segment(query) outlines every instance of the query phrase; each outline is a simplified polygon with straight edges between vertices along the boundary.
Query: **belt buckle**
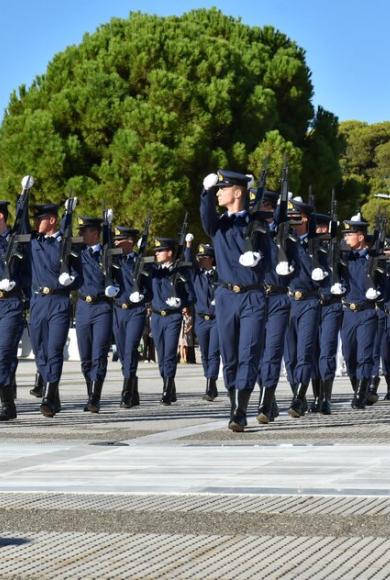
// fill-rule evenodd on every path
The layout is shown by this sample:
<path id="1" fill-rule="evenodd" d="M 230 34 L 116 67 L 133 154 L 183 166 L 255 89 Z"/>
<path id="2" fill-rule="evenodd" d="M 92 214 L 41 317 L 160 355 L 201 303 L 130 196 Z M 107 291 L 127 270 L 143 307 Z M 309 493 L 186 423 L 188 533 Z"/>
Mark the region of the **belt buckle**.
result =
<path id="1" fill-rule="evenodd" d="M 6 295 L 5 291 L 0 291 L 0 299 L 5 297 Z"/>
<path id="2" fill-rule="evenodd" d="M 232 291 L 235 293 L 240 293 L 241 289 L 241 287 L 239 285 L 235 284 L 232 287 Z"/>
<path id="3" fill-rule="evenodd" d="M 42 290 L 42 294 L 47 295 L 51 294 L 49 293 L 51 292 L 49 287 L 43 287 Z"/>
<path id="4" fill-rule="evenodd" d="M 349 307 L 351 311 L 356 311 L 357 309 L 357 304 L 353 303 L 351 303 Z"/>
<path id="5" fill-rule="evenodd" d="M 128 309 L 128 305 L 125 303 L 124 302 L 121 306 L 122 309 L 124 310 Z"/>
<path id="6" fill-rule="evenodd" d="M 209 321 L 210 320 L 210 316 L 206 314 L 204 317 L 204 320 Z"/>
<path id="7" fill-rule="evenodd" d="M 269 284 L 265 284 L 264 287 L 266 296 L 267 295 L 271 294 L 272 288 Z"/>
<path id="8" fill-rule="evenodd" d="M 160 314 L 163 318 L 164 317 L 167 315 L 167 311 L 166 310 L 162 310 L 161 312 L 160 310 Z"/>
<path id="9" fill-rule="evenodd" d="M 92 296 L 88 295 L 85 298 L 85 302 L 90 303 L 94 302 L 93 301 L 93 300 Z"/>
<path id="10" fill-rule="evenodd" d="M 303 295 L 302 291 L 298 291 L 300 290 L 294 292 L 294 299 L 299 301 L 300 300 L 302 299 Z"/>

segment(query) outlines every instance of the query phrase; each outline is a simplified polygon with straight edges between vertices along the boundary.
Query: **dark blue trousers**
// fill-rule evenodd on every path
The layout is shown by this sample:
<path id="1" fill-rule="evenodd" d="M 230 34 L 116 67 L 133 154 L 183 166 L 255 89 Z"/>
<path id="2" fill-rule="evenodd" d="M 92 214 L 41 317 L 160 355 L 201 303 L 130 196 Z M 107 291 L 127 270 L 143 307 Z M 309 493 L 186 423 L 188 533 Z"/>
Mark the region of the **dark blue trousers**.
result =
<path id="1" fill-rule="evenodd" d="M 219 340 L 217 324 L 215 319 L 207 321 L 197 315 L 196 314 L 195 323 L 195 332 L 199 343 L 204 374 L 205 378 L 212 378 L 217 379 L 219 373 L 220 359 Z"/>
<path id="2" fill-rule="evenodd" d="M 17 353 L 18 345 L 23 329 L 23 311 L 22 302 L 16 297 L 3 300 L 0 300 L 0 385 L 5 386 L 9 385 L 11 381 L 13 372 L 17 365 Z"/>
<path id="3" fill-rule="evenodd" d="M 372 376 L 379 376 L 379 373 L 381 364 L 381 360 L 385 330 L 386 317 L 387 317 L 386 313 L 379 309 L 377 310 L 378 322 L 377 331 L 375 337 L 373 353 L 373 365 Z"/>
<path id="4" fill-rule="evenodd" d="M 390 315 L 386 313 L 384 320 L 384 329 L 381 346 L 382 366 L 383 373 L 386 377 L 390 375 Z"/>
<path id="5" fill-rule="evenodd" d="M 122 367 L 122 372 L 125 379 L 136 374 L 138 365 L 138 348 L 144 331 L 146 319 L 146 311 L 144 305 L 125 310 L 121 308 L 114 306 L 113 317 L 113 330 L 118 353 Z"/>
<path id="6" fill-rule="evenodd" d="M 163 317 L 156 313 L 152 313 L 151 320 L 151 326 L 152 334 L 157 352 L 160 375 L 164 378 L 174 378 L 176 374 L 178 351 L 178 345 L 182 322 L 182 317 L 181 313 L 176 313 Z"/>
<path id="7" fill-rule="evenodd" d="M 341 303 L 333 303 L 335 304 L 322 305 L 320 313 L 320 322 L 314 348 L 312 379 L 333 380 L 335 376 L 337 365 L 337 357 L 338 339 L 343 317 L 343 311 Z"/>
<path id="8" fill-rule="evenodd" d="M 359 380 L 364 379 L 371 379 L 374 361 L 373 356 L 375 336 L 377 331 L 378 319 L 375 309 L 369 309 L 357 312 L 353 312 L 347 309 L 344 312 L 343 322 L 341 330 L 342 348 L 343 354 L 346 364 L 348 375 L 351 377 L 355 377 Z"/>
<path id="9" fill-rule="evenodd" d="M 291 299 L 290 321 L 285 342 L 284 356 L 288 379 L 291 384 L 297 385 L 301 383 L 305 384 L 309 384 L 312 375 L 314 346 L 316 341 L 320 314 L 320 305 L 317 298 L 299 301 Z"/>
<path id="10" fill-rule="evenodd" d="M 108 358 L 108 354 L 110 346 L 112 329 L 112 305 L 106 302 L 87 303 L 80 299 L 77 301 L 76 320 L 76 332 L 82 372 L 85 378 L 92 381 L 104 381 L 106 375 Z"/>
<path id="11" fill-rule="evenodd" d="M 69 297 L 65 295 L 53 295 L 47 296 L 35 295 L 32 299 L 30 305 L 30 336 L 38 370 L 45 382 L 55 382 L 60 381 L 63 363 L 63 351 L 68 335 L 71 311 Z"/>
<path id="12" fill-rule="evenodd" d="M 278 384 L 283 356 L 285 336 L 287 331 L 290 311 L 290 301 L 287 295 L 283 294 L 277 294 L 266 297 L 266 303 L 267 319 L 265 329 L 265 334 L 263 344 L 263 350 L 259 367 L 258 380 L 258 384 L 266 388 L 274 387 Z"/>
<path id="13" fill-rule="evenodd" d="M 260 357 L 262 349 L 262 340 L 264 335 L 265 313 L 265 298 L 262 291 L 251 291 L 240 294 L 236 294 L 224 288 L 218 288 L 216 292 L 216 314 L 225 385 L 227 389 L 247 390 L 252 391 L 256 381 Z"/>

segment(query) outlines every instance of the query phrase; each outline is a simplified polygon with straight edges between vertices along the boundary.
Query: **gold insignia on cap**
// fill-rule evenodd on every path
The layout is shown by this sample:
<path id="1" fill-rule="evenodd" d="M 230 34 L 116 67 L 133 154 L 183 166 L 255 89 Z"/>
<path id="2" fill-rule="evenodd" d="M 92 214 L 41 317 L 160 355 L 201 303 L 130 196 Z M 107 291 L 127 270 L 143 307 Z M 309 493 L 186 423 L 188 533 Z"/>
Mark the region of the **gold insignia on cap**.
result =
<path id="1" fill-rule="evenodd" d="M 292 203 L 291 202 L 290 200 L 288 203 L 288 210 L 290 210 L 290 211 L 294 209 L 294 207 Z"/>
<path id="2" fill-rule="evenodd" d="M 223 181 L 224 179 L 223 175 L 218 170 L 218 179 L 219 181 Z"/>
<path id="3" fill-rule="evenodd" d="M 203 245 L 199 245 L 199 254 L 204 254 L 205 252 L 205 247 Z"/>
<path id="4" fill-rule="evenodd" d="M 352 228 L 351 224 L 347 223 L 344 223 L 345 229 L 348 230 L 352 229 Z"/>
<path id="5" fill-rule="evenodd" d="M 250 201 L 254 201 L 256 198 L 256 193 L 255 193 L 251 191 L 250 192 L 249 197 Z"/>
<path id="6" fill-rule="evenodd" d="M 115 228 L 114 233 L 114 235 L 121 235 L 122 232 L 117 228 Z"/>
<path id="7" fill-rule="evenodd" d="M 159 247 L 161 246 L 161 242 L 157 239 L 155 239 L 155 247 Z"/>
<path id="8" fill-rule="evenodd" d="M 83 218 L 79 217 L 78 220 L 78 224 L 80 225 L 84 225 L 84 223 L 85 223 Z"/>

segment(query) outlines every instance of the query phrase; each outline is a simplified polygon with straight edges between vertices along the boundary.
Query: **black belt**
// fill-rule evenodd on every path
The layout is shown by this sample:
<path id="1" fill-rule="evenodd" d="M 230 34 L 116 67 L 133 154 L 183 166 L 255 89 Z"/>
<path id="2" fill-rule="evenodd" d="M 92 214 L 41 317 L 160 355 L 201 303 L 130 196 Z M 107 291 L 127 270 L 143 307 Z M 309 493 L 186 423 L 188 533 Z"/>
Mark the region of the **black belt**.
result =
<path id="1" fill-rule="evenodd" d="M 103 302 L 112 303 L 112 299 L 108 297 L 104 296 L 82 295 L 78 295 L 78 298 L 85 302 L 90 304 L 95 303 Z"/>
<path id="2" fill-rule="evenodd" d="M 144 302 L 140 301 L 142 302 L 134 303 L 129 301 L 127 302 L 115 302 L 114 305 L 118 308 L 125 310 L 126 310 L 142 306 L 143 307 L 145 306 Z"/>
<path id="3" fill-rule="evenodd" d="M 181 314 L 181 311 L 179 310 L 174 310 L 170 309 L 164 310 L 158 310 L 152 309 L 152 312 L 159 315 L 163 317 L 165 317 L 171 314 L 175 314 L 177 313 Z"/>
<path id="4" fill-rule="evenodd" d="M 202 319 L 206 321 L 213 320 L 215 319 L 215 315 L 208 314 L 206 313 L 202 313 L 196 312 L 197 316 L 201 317 Z"/>
<path id="5" fill-rule="evenodd" d="M 350 303 L 343 301 L 343 305 L 347 307 L 350 311 L 355 312 L 357 312 L 369 309 L 373 309 L 377 308 L 375 302 Z"/>
<path id="6" fill-rule="evenodd" d="M 16 288 L 15 288 L 10 291 L 8 291 L 0 290 L 0 300 L 5 300 L 9 298 L 12 298 L 17 297 L 21 299 L 22 297 L 20 290 Z"/>
<path id="7" fill-rule="evenodd" d="M 258 284 L 254 284 L 246 286 L 241 285 L 237 284 L 222 282 L 218 282 L 218 286 L 225 288 L 233 292 L 238 294 L 247 292 L 251 290 L 260 289 L 262 289 L 262 285 Z"/>
<path id="8" fill-rule="evenodd" d="M 43 296 L 56 295 L 67 295 L 69 296 L 70 291 L 66 289 L 54 289 L 47 287 L 40 287 L 36 293 L 37 293 Z"/>
<path id="9" fill-rule="evenodd" d="M 319 297 L 318 292 L 317 290 L 310 291 L 296 290 L 288 290 L 288 295 L 292 298 L 297 301 L 305 300 L 311 298 L 317 298 Z"/>
<path id="10" fill-rule="evenodd" d="M 288 290 L 287 287 L 278 286 L 264 283 L 264 287 L 265 293 L 267 296 L 275 294 L 286 294 Z"/>
<path id="11" fill-rule="evenodd" d="M 341 296 L 332 295 L 328 296 L 325 296 L 321 295 L 320 298 L 320 304 L 324 306 L 325 306 L 337 303 L 341 303 Z"/>

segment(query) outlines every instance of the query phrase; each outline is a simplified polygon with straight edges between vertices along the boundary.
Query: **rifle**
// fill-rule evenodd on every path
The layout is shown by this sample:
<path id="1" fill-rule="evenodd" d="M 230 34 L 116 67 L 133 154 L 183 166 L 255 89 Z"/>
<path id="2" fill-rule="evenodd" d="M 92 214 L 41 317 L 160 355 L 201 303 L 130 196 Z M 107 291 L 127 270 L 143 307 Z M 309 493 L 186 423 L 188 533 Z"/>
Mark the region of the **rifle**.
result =
<path id="1" fill-rule="evenodd" d="M 375 287 L 375 273 L 384 273 L 384 269 L 379 263 L 385 261 L 386 257 L 384 253 L 386 238 L 386 229 L 387 219 L 385 215 L 379 214 L 376 219 L 376 224 L 374 234 L 374 241 L 369 253 L 369 259 L 367 276 L 367 280 L 369 287 Z"/>
<path id="2" fill-rule="evenodd" d="M 20 247 L 21 244 L 29 242 L 31 238 L 30 230 L 30 226 L 28 218 L 28 207 L 29 193 L 34 184 L 34 180 L 32 176 L 29 175 L 24 177 L 21 183 L 22 185 L 22 191 L 17 199 L 15 221 L 11 233 L 3 260 L 3 277 L 11 281 L 12 277 L 13 264 L 15 259 L 23 259 L 23 254 Z"/>
<path id="3" fill-rule="evenodd" d="M 290 229 L 290 225 L 288 217 L 288 188 L 289 190 L 288 181 L 288 159 L 285 157 L 282 171 L 280 200 L 277 223 L 277 232 L 275 238 L 275 242 L 278 249 L 278 263 L 288 263 L 287 248 L 287 240 L 290 239 L 294 240 L 295 239 L 292 235 Z"/>
<path id="4" fill-rule="evenodd" d="M 309 218 L 308 229 L 308 252 L 311 258 L 312 262 L 313 269 L 316 268 L 321 267 L 319 257 L 319 237 L 316 232 L 317 222 L 315 214 L 315 200 L 314 196 L 312 192 L 312 187 L 310 184 L 309 186 L 308 203 L 314 208 Z"/>
<path id="5" fill-rule="evenodd" d="M 105 286 L 116 286 L 113 277 L 113 267 L 118 268 L 119 266 L 113 264 L 113 255 L 120 255 L 123 253 L 121 248 L 114 248 L 113 245 L 112 228 L 113 210 L 108 208 L 103 210 L 102 239 L 103 246 L 102 269 L 105 280 Z"/>
<path id="6" fill-rule="evenodd" d="M 340 258 L 340 241 L 338 237 L 338 229 L 337 206 L 337 201 L 335 197 L 335 191 L 333 187 L 332 191 L 329 230 L 329 238 L 328 261 L 329 267 L 331 271 L 331 284 L 333 285 L 340 282 L 339 270 Z"/>
<path id="7" fill-rule="evenodd" d="M 144 225 L 143 231 L 140 240 L 138 253 L 134 268 L 133 275 L 133 283 L 134 291 L 139 291 L 139 284 L 141 276 L 143 272 L 145 257 L 146 250 L 149 233 L 150 226 L 151 222 L 151 215 L 149 214 L 146 219 Z"/>
<path id="8" fill-rule="evenodd" d="M 176 285 L 179 279 L 185 282 L 185 278 L 180 274 L 179 269 L 182 266 L 188 264 L 184 261 L 185 243 L 185 239 L 188 229 L 188 212 L 186 212 L 183 221 L 179 235 L 178 243 L 175 250 L 173 258 L 173 263 L 172 268 L 173 272 L 170 278 L 171 283 L 173 292 L 173 296 L 176 296 Z"/>
<path id="9" fill-rule="evenodd" d="M 71 256 L 78 256 L 72 249 L 72 245 L 74 244 L 72 229 L 73 214 L 77 204 L 77 197 L 70 197 L 65 203 L 65 213 L 63 218 L 61 247 L 60 252 L 60 275 L 64 273 L 70 274 L 70 260 Z"/>
<path id="10" fill-rule="evenodd" d="M 255 250 L 253 242 L 253 237 L 256 232 L 259 232 L 263 234 L 267 234 L 267 226 L 265 220 L 267 212 L 262 212 L 261 209 L 266 183 L 268 169 L 269 157 L 266 157 L 263 163 L 263 167 L 258 181 L 254 200 L 249 210 L 249 213 L 252 218 L 247 229 L 245 237 L 245 252 Z"/>

